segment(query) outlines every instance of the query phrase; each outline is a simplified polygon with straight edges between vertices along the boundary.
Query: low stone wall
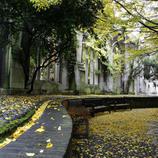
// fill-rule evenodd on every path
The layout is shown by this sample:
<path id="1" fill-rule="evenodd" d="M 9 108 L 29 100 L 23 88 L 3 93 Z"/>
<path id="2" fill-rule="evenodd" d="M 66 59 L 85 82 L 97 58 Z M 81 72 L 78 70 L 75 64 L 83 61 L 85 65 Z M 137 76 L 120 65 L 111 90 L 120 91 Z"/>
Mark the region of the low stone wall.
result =
<path id="1" fill-rule="evenodd" d="M 19 88 L 6 89 L 0 88 L 0 95 L 14 95 L 18 94 L 22 95 L 26 94 L 27 91 L 25 89 Z"/>

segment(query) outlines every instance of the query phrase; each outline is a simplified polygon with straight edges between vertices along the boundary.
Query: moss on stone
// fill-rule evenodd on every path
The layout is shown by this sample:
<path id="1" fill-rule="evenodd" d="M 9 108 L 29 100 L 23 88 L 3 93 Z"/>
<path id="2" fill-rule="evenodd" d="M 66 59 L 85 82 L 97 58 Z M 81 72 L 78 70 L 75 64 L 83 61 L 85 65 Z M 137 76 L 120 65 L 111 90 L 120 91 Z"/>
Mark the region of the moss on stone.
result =
<path id="1" fill-rule="evenodd" d="M 3 142 L 4 139 L 18 127 L 21 125 L 23 125 L 30 117 L 31 119 L 31 116 L 35 113 L 35 109 L 30 110 L 32 111 L 28 111 L 28 113 L 20 118 L 9 122 L 5 124 L 4 125 L 4 126 L 0 128 L 0 142 Z"/>
<path id="2" fill-rule="evenodd" d="M 101 94 L 102 93 L 98 85 L 94 85 L 82 84 L 80 90 L 81 95 L 82 94 L 87 94 L 85 95 L 90 94 Z"/>

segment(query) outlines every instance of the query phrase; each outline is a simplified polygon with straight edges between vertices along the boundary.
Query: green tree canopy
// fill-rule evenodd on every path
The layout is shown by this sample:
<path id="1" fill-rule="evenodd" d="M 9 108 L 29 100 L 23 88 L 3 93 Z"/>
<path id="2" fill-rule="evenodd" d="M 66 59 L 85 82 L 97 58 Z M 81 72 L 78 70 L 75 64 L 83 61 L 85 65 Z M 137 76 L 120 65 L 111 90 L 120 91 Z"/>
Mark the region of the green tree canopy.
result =
<path id="1" fill-rule="evenodd" d="M 11 0 L 13 1 L 7 0 L 2 0 L 0 3 L 0 27 L 8 28 L 7 32 L 12 36 L 20 32 L 22 33 L 21 44 L 19 50 L 19 54 L 22 66 L 24 71 L 25 77 L 25 86 L 26 88 L 30 78 L 30 57 L 33 56 L 34 51 L 31 51 L 33 47 L 37 46 L 44 47 L 44 49 L 47 49 L 46 53 L 42 55 L 45 60 L 51 59 L 52 52 L 59 57 L 64 53 L 66 57 L 69 52 L 74 52 L 75 44 L 75 38 L 74 40 L 75 30 L 87 28 L 89 30 L 91 30 L 94 23 L 95 23 L 96 19 L 95 15 L 97 14 L 98 10 L 102 9 L 102 4 L 100 0 L 65 0 L 59 1 L 35 0 L 29 1 L 31 0 Z M 50 62 L 46 63 L 44 62 L 45 68 Z"/>

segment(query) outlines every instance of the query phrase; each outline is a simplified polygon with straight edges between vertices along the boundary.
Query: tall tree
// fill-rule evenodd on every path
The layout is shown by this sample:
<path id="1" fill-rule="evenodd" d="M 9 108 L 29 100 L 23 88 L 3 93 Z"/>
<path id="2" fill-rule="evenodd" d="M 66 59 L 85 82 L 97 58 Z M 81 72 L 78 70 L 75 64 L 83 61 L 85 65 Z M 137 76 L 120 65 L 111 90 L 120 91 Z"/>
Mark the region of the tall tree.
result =
<path id="1" fill-rule="evenodd" d="M 6 0 L 2 0 L 0 3 L 1 8 L 0 9 L 0 24 L 4 24 L 10 27 L 11 33 L 16 33 L 20 31 L 22 34 L 21 47 L 19 53 L 21 62 L 25 76 L 25 88 L 27 88 L 29 83 L 30 75 L 30 57 L 32 54 L 31 50 L 35 43 L 41 42 L 42 43 L 48 42 L 46 45 L 49 46 L 49 42 L 55 42 L 54 47 L 55 51 L 50 51 L 50 47 L 46 53 L 44 58 L 45 60 L 43 66 L 40 66 L 35 70 L 31 80 L 31 84 L 33 84 L 37 71 L 41 69 L 41 67 L 47 67 L 51 60 L 52 55 L 57 54 L 61 56 L 62 54 L 74 51 L 74 47 L 75 43 L 73 36 L 74 36 L 75 29 L 87 28 L 90 30 L 92 26 L 96 19 L 95 15 L 99 9 L 102 9 L 102 4 L 100 0 L 79 0 L 75 1 L 71 0 L 63 0 L 59 3 L 55 3 L 58 1 L 49 1 L 49 4 L 47 3 L 48 1 L 43 1 L 39 0 L 35 1 L 24 0 L 26 1 L 16 0 L 10 1 Z M 33 88 L 31 85 L 31 92 Z M 51 37 L 54 33 L 53 38 Z M 44 48 L 46 46 L 42 45 Z M 54 41 L 54 37 L 56 38 Z"/>

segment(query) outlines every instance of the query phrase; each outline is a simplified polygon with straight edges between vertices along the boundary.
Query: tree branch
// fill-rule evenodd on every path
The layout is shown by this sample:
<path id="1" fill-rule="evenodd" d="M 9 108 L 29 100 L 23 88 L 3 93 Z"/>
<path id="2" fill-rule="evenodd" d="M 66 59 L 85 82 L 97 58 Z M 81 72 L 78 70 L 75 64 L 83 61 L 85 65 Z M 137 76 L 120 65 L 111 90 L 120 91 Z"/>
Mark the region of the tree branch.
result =
<path id="1" fill-rule="evenodd" d="M 156 25 L 158 25 L 158 23 L 155 22 L 147 18 L 138 12 L 136 8 L 135 9 L 135 10 L 139 16 L 148 22 L 153 24 Z M 157 26 L 157 27 L 158 27 L 158 26 Z"/>
<path id="2" fill-rule="evenodd" d="M 135 15 L 128 10 L 123 4 L 116 0 L 113 0 L 113 1 L 121 6 L 127 13 L 133 17 L 135 17 Z M 140 20 L 138 20 L 139 23 L 150 30 L 158 34 L 158 31 L 147 25 Z"/>

